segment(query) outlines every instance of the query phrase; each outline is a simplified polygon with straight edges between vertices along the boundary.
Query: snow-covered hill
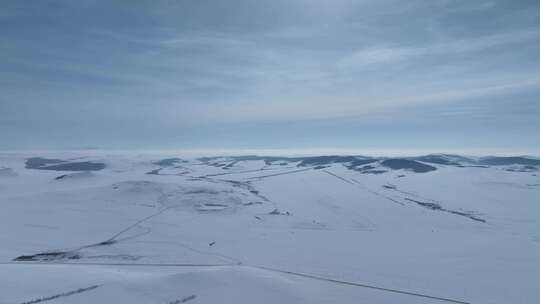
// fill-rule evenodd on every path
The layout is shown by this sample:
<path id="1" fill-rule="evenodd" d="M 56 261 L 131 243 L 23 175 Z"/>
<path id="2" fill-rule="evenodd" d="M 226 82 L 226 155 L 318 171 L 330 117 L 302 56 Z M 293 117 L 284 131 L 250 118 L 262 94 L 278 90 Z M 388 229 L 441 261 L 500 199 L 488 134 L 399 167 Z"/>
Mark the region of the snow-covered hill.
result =
<path id="1" fill-rule="evenodd" d="M 237 303 L 535 303 L 540 299 L 536 292 L 540 275 L 540 160 L 532 157 L 466 157 L 454 155 L 432 155 L 403 158 L 344 156 L 292 157 L 236 156 L 189 158 L 175 155 L 154 155 L 68 152 L 64 153 L 0 153 L 0 304 L 52 302 L 57 303 Z"/>

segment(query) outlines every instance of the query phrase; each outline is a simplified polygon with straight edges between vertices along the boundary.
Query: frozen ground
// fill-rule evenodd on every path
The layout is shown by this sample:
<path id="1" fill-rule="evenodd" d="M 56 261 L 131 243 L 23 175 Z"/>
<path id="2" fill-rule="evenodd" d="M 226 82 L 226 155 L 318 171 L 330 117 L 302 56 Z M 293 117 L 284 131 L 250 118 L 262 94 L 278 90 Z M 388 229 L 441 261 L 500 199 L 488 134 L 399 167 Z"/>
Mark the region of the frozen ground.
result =
<path id="1" fill-rule="evenodd" d="M 537 290 L 540 274 L 540 161 L 531 157 L 500 158 L 496 157 L 476 158 L 442 155 L 395 159 L 356 157 L 226 157 L 184 158 L 180 156 L 65 152 L 61 153 L 1 153 L 0 159 L 0 304 L 38 303 L 433 303 L 537 303 L 540 299 Z"/>

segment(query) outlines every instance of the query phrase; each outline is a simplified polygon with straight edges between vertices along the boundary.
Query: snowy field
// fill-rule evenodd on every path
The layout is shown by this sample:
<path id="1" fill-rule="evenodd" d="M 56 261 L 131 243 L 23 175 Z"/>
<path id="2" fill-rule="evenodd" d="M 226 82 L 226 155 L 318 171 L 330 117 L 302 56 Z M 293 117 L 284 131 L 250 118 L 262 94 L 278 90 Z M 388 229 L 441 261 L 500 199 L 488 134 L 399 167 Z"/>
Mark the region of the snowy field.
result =
<path id="1" fill-rule="evenodd" d="M 491 157 L 475 158 L 447 155 L 401 158 L 337 157 L 184 157 L 176 155 L 127 154 L 98 152 L 13 153 L 3 152 L 0 156 L 0 304 L 42 303 L 330 303 L 539 303 L 538 287 L 540 283 L 540 160 L 532 157 Z"/>

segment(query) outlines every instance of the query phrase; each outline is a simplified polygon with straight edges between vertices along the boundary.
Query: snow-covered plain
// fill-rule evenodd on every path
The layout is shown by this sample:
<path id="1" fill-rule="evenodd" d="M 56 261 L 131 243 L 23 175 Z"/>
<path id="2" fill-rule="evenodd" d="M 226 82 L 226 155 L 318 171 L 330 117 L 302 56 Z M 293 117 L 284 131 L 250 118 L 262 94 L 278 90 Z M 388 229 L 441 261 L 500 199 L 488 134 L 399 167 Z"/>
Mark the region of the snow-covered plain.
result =
<path id="1" fill-rule="evenodd" d="M 175 155 L 127 154 L 99 152 L 0 153 L 0 304 L 36 303 L 260 303 L 539 303 L 540 272 L 540 160 L 530 157 L 500 158 L 469 158 L 447 155 L 435 155 L 411 158 L 319 157 L 184 157 Z"/>

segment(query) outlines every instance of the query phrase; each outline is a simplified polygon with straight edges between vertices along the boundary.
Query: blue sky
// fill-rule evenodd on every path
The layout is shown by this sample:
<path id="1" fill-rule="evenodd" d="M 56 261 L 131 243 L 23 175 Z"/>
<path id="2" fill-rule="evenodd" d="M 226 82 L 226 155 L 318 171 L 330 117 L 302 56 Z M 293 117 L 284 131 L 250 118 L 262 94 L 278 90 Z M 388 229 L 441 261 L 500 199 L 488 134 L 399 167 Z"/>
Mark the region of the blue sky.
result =
<path id="1" fill-rule="evenodd" d="M 7 1 L 0 4 L 0 149 L 53 149 L 95 147 L 107 149 L 375 149 L 451 151 L 511 151 L 534 154 L 540 150 L 540 1 L 467 1 L 433 0 L 427 1 L 353 0 L 127 1 Z"/>

